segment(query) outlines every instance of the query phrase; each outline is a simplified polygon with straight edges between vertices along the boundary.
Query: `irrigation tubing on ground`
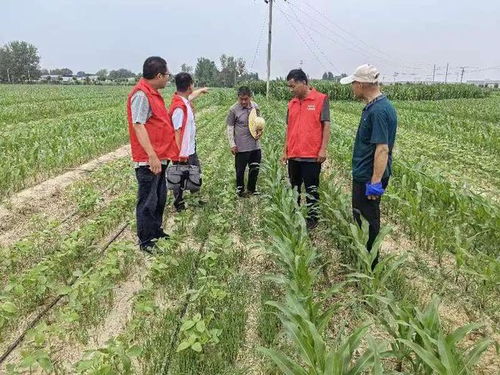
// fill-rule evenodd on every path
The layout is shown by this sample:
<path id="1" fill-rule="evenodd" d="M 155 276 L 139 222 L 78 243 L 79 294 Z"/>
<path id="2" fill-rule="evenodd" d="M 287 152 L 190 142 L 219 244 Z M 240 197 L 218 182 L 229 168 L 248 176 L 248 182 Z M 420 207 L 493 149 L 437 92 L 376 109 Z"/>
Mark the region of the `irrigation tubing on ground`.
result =
<path id="1" fill-rule="evenodd" d="M 0 357 L 0 364 L 2 364 L 8 357 L 23 341 L 25 337 L 29 330 L 35 327 L 38 323 L 52 308 L 58 304 L 65 295 L 63 294 L 55 297 L 53 301 L 34 317 L 27 326 L 12 344 L 8 346 L 6 350 Z M 123 224 L 120 228 L 113 236 L 104 246 L 99 253 L 101 255 L 107 250 L 112 243 L 118 239 L 118 238 L 125 230 L 129 225 L 129 221 L 128 223 Z M 78 277 L 73 279 L 69 285 L 70 287 L 80 278 Z"/>
<path id="2" fill-rule="evenodd" d="M 172 354 L 180 332 L 181 322 L 185 315 L 189 304 L 189 295 L 187 295 L 180 313 L 179 322 L 176 327 L 171 343 L 170 348 L 165 357 L 165 359 L 160 370 L 160 374 L 167 375 L 169 371 L 172 360 Z M 189 289 L 193 289 L 196 271 L 198 267 L 201 256 L 201 252 L 209 238 L 205 238 L 203 242 L 200 246 L 193 268 L 195 272 L 192 273 L 189 282 Z"/>

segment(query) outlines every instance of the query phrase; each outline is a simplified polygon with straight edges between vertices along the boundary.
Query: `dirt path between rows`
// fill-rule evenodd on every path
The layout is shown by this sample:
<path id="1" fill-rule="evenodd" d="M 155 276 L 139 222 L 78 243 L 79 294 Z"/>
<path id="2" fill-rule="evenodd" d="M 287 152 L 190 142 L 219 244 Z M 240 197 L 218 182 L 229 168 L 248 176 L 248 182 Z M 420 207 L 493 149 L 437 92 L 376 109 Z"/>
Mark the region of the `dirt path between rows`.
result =
<path id="1" fill-rule="evenodd" d="M 63 202 L 63 196 L 62 192 L 71 184 L 85 177 L 88 173 L 93 171 L 103 165 L 118 159 L 128 157 L 130 145 L 124 145 L 116 150 L 93 160 L 67 172 L 45 181 L 37 185 L 19 192 L 0 205 L 0 245 L 5 245 L 23 235 L 30 218 L 39 213 L 48 213 L 55 218 L 63 218 L 68 212 L 68 205 Z"/>

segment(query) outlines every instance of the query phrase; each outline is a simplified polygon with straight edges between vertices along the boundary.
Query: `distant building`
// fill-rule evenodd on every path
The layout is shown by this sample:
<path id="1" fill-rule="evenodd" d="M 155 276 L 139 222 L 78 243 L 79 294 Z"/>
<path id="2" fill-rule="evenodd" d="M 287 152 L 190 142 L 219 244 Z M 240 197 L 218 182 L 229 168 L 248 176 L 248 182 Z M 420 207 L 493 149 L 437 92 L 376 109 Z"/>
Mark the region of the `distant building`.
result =
<path id="1" fill-rule="evenodd" d="M 467 83 L 475 85 L 480 87 L 491 88 L 499 88 L 500 86 L 500 80 L 468 80 Z"/>
<path id="2" fill-rule="evenodd" d="M 59 75 L 53 75 L 47 74 L 49 75 L 42 75 L 39 80 L 40 81 L 59 81 L 61 76 Z"/>

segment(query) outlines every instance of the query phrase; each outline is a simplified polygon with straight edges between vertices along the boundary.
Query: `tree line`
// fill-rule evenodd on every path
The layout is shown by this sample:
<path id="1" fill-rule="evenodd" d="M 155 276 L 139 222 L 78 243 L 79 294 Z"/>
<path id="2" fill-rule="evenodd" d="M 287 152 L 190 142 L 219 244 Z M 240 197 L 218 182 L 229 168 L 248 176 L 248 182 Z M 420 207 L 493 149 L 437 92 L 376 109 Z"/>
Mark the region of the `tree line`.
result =
<path id="1" fill-rule="evenodd" d="M 43 76 L 58 76 L 61 81 L 63 77 L 72 77 L 75 81 L 79 78 L 90 83 L 90 75 L 96 82 L 105 81 L 124 82 L 129 80 L 133 82 L 141 78 L 141 73 L 136 73 L 124 68 L 109 71 L 105 69 L 101 69 L 95 73 L 91 74 L 79 70 L 76 74 L 69 68 L 45 69 L 40 68 L 40 57 L 37 47 L 24 41 L 12 41 L 0 47 L 0 82 L 7 83 L 21 83 L 37 81 Z M 179 70 L 193 74 L 198 85 L 216 87 L 233 87 L 239 82 L 243 81 L 258 80 L 259 78 L 257 73 L 248 72 L 246 68 L 246 61 L 242 58 L 238 58 L 223 54 L 219 60 L 219 67 L 214 61 L 204 57 L 198 58 L 195 68 L 184 63 Z M 54 82 L 49 77 L 48 82 Z"/>

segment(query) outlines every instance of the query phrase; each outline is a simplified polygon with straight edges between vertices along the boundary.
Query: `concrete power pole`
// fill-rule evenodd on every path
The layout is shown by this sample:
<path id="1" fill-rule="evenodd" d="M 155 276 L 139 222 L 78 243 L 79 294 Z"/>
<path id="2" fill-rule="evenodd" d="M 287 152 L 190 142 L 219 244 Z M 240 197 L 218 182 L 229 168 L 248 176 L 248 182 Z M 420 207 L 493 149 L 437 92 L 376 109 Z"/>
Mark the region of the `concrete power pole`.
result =
<path id="1" fill-rule="evenodd" d="M 435 80 L 436 69 L 436 65 L 435 63 L 433 67 L 433 72 L 432 81 L 434 84 Z"/>
<path id="2" fill-rule="evenodd" d="M 447 83 L 448 74 L 449 68 L 449 63 L 447 63 L 445 77 L 445 83 Z"/>
<path id="3" fill-rule="evenodd" d="M 273 1 L 275 0 L 264 0 L 268 3 L 269 7 L 269 20 L 268 39 L 268 43 L 267 64 L 267 75 L 266 94 L 266 98 L 269 98 L 270 85 L 271 63 L 271 55 L 272 33 L 272 23 Z"/>

